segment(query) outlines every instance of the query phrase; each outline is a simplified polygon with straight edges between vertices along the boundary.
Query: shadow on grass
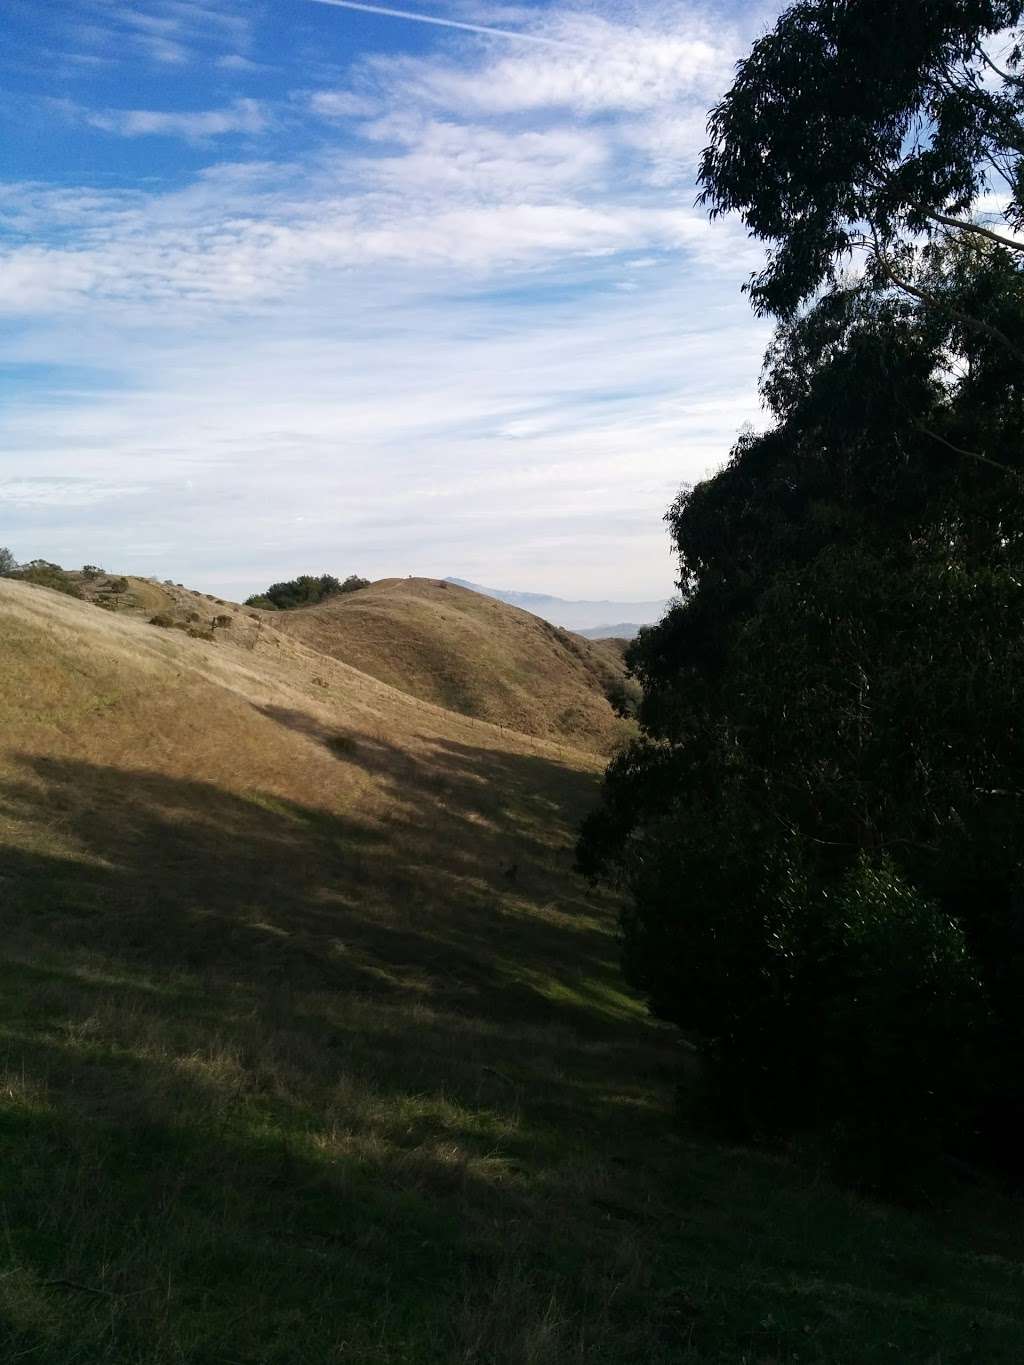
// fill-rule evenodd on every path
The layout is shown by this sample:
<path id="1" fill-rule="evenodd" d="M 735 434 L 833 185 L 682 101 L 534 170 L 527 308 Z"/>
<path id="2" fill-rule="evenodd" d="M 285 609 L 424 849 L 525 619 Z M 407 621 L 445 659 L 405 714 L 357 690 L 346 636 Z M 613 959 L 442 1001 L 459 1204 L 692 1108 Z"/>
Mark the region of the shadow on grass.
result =
<path id="1" fill-rule="evenodd" d="M 0 1138 L 4 1239 L 0 1246 L 0 1355 L 5 1359 L 127 1365 L 342 1362 L 637 1365 L 791 1357 L 813 1341 L 817 1360 L 925 1360 L 948 1341 L 985 1348 L 987 1361 L 1012 1361 L 1014 1265 L 998 1275 L 929 1255 L 912 1294 L 895 1301 L 880 1246 L 911 1256 L 915 1235 L 901 1224 L 887 1238 L 843 1197 L 810 1190 L 786 1167 L 673 1145 L 667 1108 L 675 1045 L 641 1018 L 618 984 L 611 906 L 587 901 L 571 873 L 566 830 L 593 792 L 592 780 L 551 759 L 424 739 L 420 754 L 331 732 L 292 711 L 264 713 L 372 773 L 393 797 L 387 822 L 341 816 L 264 794 L 236 794 L 206 783 L 57 759 L 24 758 L 22 777 L 0 786 L 0 815 L 40 834 L 36 845 L 5 848 L 0 866 Z"/>
<path id="2" fill-rule="evenodd" d="M 50 758 L 26 758 L 26 781 L 0 785 L 0 811 L 43 829 L 57 822 L 68 857 L 7 850 L 2 893 L 20 928 L 163 970 L 173 963 L 260 984 L 279 980 L 296 988 L 430 990 L 485 1016 L 595 1028 L 622 1013 L 611 910 L 585 899 L 566 848 L 566 806 L 577 811 L 592 788 L 591 780 L 544 758 L 498 754 L 437 742 L 421 759 L 380 742 L 359 740 L 344 756 L 375 773 L 394 793 L 387 823 L 363 822 L 261 793 L 241 795 L 198 781 Z M 590 999 L 571 1009 L 576 986 Z"/>
<path id="3" fill-rule="evenodd" d="M 6 847 L 0 872 L 0 1057 L 12 1102 L 0 1109 L 5 1148 L 15 1155 L 1 1181 L 13 1260 L 0 1276 L 0 1322 L 9 1324 L 8 1348 L 85 1360 L 207 1359 L 181 1346 L 191 1336 L 207 1351 L 251 1283 L 263 1285 L 265 1318 L 219 1359 L 467 1359 L 447 1319 L 481 1292 L 471 1285 L 521 1262 L 518 1313 L 543 1321 L 553 1280 L 566 1276 L 582 1303 L 593 1238 L 568 1234 L 571 1184 L 544 1210 L 559 1164 L 578 1158 L 580 1125 L 618 1115 L 617 1081 L 631 1095 L 652 1065 L 648 1036 L 618 984 L 610 916 L 581 900 L 564 847 L 566 814 L 593 786 L 549 761 L 434 743 L 418 759 L 382 743 L 362 741 L 339 752 L 394 790 L 387 823 L 348 818 L 258 792 L 241 796 L 206 783 L 61 759 L 24 758 L 22 778 L 0 785 L 0 814 L 30 830 L 51 831 L 48 848 Z M 340 1275 L 349 1286 L 315 1327 L 287 1322 Z M 163 1326 L 153 1321 L 155 1284 L 178 1282 Z M 115 1306 L 120 1345 L 93 1319 L 106 1301 Z M 357 1356 L 337 1355 L 339 1341 L 359 1342 Z M 87 1285 L 85 1292 L 44 1284 L 46 1279 Z M 47 1346 L 45 1322 L 64 1323 Z"/>

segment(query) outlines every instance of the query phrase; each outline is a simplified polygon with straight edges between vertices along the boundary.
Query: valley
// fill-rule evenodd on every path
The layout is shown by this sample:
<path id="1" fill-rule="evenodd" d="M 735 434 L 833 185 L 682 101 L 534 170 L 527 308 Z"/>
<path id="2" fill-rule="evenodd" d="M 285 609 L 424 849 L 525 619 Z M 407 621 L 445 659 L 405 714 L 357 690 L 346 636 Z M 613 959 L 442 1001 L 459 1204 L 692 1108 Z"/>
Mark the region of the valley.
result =
<path id="1" fill-rule="evenodd" d="M 4 1232 L 0 1250 L 0 1353 L 5 1361 L 139 1365 L 332 1362 L 666 1365 L 670 1362 L 1016 1361 L 1022 1325 L 1014 1212 L 994 1190 L 965 1189 L 956 1210 L 899 1211 L 839 1190 L 804 1152 L 735 1147 L 685 1115 L 697 1078 L 675 1032 L 652 1021 L 618 974 L 617 900 L 573 872 L 575 827 L 596 799 L 602 767 L 624 732 L 585 653 L 506 605 L 422 580 L 386 580 L 340 604 L 275 614 L 132 578 L 117 609 L 0 578 L 0 917 L 0 1127 Z"/>

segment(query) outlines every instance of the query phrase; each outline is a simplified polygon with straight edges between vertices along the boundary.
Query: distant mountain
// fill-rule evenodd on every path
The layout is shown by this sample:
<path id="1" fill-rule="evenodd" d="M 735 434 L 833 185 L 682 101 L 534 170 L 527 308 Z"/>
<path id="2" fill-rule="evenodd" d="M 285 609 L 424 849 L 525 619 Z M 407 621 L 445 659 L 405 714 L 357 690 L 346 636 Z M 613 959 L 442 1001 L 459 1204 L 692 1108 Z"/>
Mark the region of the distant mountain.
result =
<path id="1" fill-rule="evenodd" d="M 619 623 L 589 628 L 578 629 L 576 633 L 589 640 L 616 639 L 633 640 L 642 626 L 633 622 L 621 622 Z"/>
<path id="2" fill-rule="evenodd" d="M 608 627 L 609 622 L 628 621 L 634 624 L 628 628 L 632 635 L 640 625 L 652 624 L 661 618 L 668 604 L 666 600 L 631 602 L 593 601 L 575 601 L 544 594 L 495 589 L 451 576 L 447 581 L 528 611 L 552 623 L 581 633 L 598 630 L 604 635 L 618 634 L 621 626 Z"/>

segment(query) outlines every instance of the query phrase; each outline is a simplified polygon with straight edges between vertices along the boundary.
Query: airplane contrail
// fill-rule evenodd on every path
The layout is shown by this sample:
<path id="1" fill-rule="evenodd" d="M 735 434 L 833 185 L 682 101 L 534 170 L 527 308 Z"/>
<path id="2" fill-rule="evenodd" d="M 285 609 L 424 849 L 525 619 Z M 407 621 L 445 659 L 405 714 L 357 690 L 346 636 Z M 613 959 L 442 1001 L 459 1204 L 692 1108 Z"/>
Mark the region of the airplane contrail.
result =
<path id="1" fill-rule="evenodd" d="M 561 48 L 576 48 L 576 45 L 556 39 L 533 34 L 502 29 L 367 3 L 363 3 L 358 0 L 313 0 L 313 2 L 378 15 L 460 30 L 512 40 Z"/>

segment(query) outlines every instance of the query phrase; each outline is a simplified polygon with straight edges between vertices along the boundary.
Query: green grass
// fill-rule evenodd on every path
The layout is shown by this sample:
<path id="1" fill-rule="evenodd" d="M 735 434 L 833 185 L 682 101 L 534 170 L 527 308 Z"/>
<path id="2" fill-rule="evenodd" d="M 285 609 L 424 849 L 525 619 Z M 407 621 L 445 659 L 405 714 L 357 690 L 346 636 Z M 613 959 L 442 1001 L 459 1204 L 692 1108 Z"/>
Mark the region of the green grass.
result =
<path id="1" fill-rule="evenodd" d="M 579 799 L 577 776 L 530 758 L 477 768 L 467 750 L 438 765 L 449 806 L 465 814 L 473 791 L 498 828 L 430 863 L 431 827 L 411 819 L 391 835 L 274 797 L 243 799 L 209 785 L 70 762 L 40 761 L 3 791 L 0 807 L 38 830 L 36 845 L 9 840 L 1 883 L 5 953 L 0 982 L 0 1359 L 50 1363 L 391 1362 L 597 1362 L 608 1365 L 678 1362 L 1018 1362 L 1024 1355 L 1024 1272 L 1015 1205 L 969 1191 L 952 1208 L 910 1213 L 858 1199 L 785 1156 L 719 1145 L 677 1119 L 672 1093 L 684 1070 L 674 1036 L 648 1024 L 618 979 L 607 907 L 585 903 L 567 873 L 567 851 L 535 836 L 539 801 Z M 510 887 L 496 839 L 518 838 L 516 884 Z M 56 816 L 63 853 L 48 849 Z"/>

